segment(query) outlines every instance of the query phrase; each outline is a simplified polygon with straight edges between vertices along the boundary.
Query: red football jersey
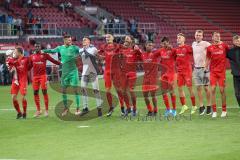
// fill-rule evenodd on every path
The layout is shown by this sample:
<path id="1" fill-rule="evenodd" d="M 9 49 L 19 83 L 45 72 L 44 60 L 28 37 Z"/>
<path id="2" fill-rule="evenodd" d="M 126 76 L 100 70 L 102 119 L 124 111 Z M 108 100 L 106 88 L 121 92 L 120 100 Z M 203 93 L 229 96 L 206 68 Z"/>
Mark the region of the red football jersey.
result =
<path id="1" fill-rule="evenodd" d="M 158 73 L 159 63 L 158 65 L 159 54 L 152 52 L 148 53 L 146 52 L 141 55 L 141 58 L 143 62 L 143 66 L 144 72 L 145 72 L 144 77 L 149 78 L 153 77 L 157 77 Z"/>
<path id="2" fill-rule="evenodd" d="M 111 67 L 112 59 L 113 55 L 114 55 L 118 52 L 119 48 L 119 45 L 114 43 L 112 44 L 105 44 L 100 47 L 100 49 L 99 54 L 105 57 L 105 71 L 110 71 Z"/>
<path id="3" fill-rule="evenodd" d="M 119 51 L 119 53 L 124 55 L 126 57 L 125 61 L 126 59 L 126 64 L 128 64 L 124 66 L 123 70 L 125 73 L 132 72 L 136 72 L 136 62 L 141 59 L 141 51 L 139 50 L 134 50 L 133 48 L 129 47 L 130 48 L 126 48 L 122 46 L 121 47 Z"/>
<path id="4" fill-rule="evenodd" d="M 182 45 L 184 46 L 180 46 L 176 48 L 175 56 L 177 72 L 191 72 L 192 70 L 192 53 L 193 55 L 192 47 L 187 45 Z"/>
<path id="5" fill-rule="evenodd" d="M 32 54 L 29 59 L 30 61 L 30 67 L 33 67 L 33 76 L 37 76 L 46 75 L 46 61 L 48 60 L 57 65 L 60 65 L 61 63 L 53 58 L 49 55 L 44 53 L 34 53 L 36 54 Z"/>
<path id="6" fill-rule="evenodd" d="M 210 60 L 210 71 L 213 72 L 225 72 L 226 68 L 226 55 L 229 49 L 228 45 L 224 43 L 222 43 L 215 45 L 216 44 L 210 45 L 207 49 L 207 56 Z"/>
<path id="7" fill-rule="evenodd" d="M 14 62 L 14 66 L 16 67 L 18 79 L 21 84 L 21 82 L 25 82 L 27 81 L 29 66 L 29 59 L 28 57 L 24 57 L 24 56 L 19 58 Z"/>
<path id="8" fill-rule="evenodd" d="M 176 50 L 172 48 L 167 49 L 165 48 L 160 48 L 162 49 L 158 50 L 158 53 L 161 59 L 160 60 L 160 64 L 164 66 L 167 69 L 165 73 L 168 74 L 174 74 L 175 72 L 175 54 Z"/>

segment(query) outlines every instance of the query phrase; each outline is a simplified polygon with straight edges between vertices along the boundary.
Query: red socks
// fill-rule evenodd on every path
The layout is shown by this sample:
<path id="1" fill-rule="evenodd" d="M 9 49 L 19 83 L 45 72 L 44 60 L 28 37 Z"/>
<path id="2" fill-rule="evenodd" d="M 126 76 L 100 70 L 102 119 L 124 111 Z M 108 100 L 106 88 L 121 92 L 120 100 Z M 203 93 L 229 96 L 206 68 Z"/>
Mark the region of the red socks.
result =
<path id="1" fill-rule="evenodd" d="M 213 112 L 216 112 L 217 111 L 216 104 L 213 104 L 212 107 Z"/>
<path id="2" fill-rule="evenodd" d="M 166 107 L 167 110 L 170 110 L 170 107 L 168 97 L 165 93 L 163 96 L 164 103 Z"/>
<path id="3" fill-rule="evenodd" d="M 110 107 L 112 107 L 112 96 L 110 92 L 107 92 L 106 94 L 109 106 Z"/>
<path id="4" fill-rule="evenodd" d="M 193 106 L 197 105 L 195 103 L 195 96 L 192 96 L 191 98 L 192 106 Z"/>
<path id="5" fill-rule="evenodd" d="M 37 111 L 40 111 L 40 99 L 39 95 L 34 95 L 34 100 L 36 105 Z"/>
<path id="6" fill-rule="evenodd" d="M 149 112 L 153 112 L 153 109 L 150 103 L 149 105 L 148 103 L 147 108 Z"/>
<path id="7" fill-rule="evenodd" d="M 153 109 L 156 114 L 158 111 L 158 107 L 154 107 L 154 109 Z"/>
<path id="8" fill-rule="evenodd" d="M 181 104 L 184 105 L 185 105 L 185 97 L 180 97 Z"/>
<path id="9" fill-rule="evenodd" d="M 18 113 L 22 113 L 21 112 L 18 101 L 17 100 L 13 100 L 13 103 L 14 107 Z M 27 103 L 26 99 L 23 99 L 22 102 L 23 109 L 23 113 L 26 114 L 27 110 Z"/>
<path id="10" fill-rule="evenodd" d="M 217 112 L 216 104 L 213 104 L 212 107 L 213 112 Z M 226 112 L 226 104 L 223 104 L 222 107 L 222 111 L 225 112 Z"/>
<path id="11" fill-rule="evenodd" d="M 28 100 L 24 99 L 22 100 L 23 112 L 25 114 L 26 114 L 27 108 L 27 101 Z"/>
<path id="12" fill-rule="evenodd" d="M 17 100 L 13 100 L 13 103 L 14 107 L 18 113 L 22 113 L 21 112 L 18 101 Z"/>
<path id="13" fill-rule="evenodd" d="M 40 96 L 38 95 L 34 95 L 34 99 L 37 109 L 37 111 L 40 111 Z M 44 99 L 45 109 L 46 110 L 48 111 L 48 107 L 49 101 L 48 94 L 43 94 Z"/>
<path id="14" fill-rule="evenodd" d="M 225 112 L 226 112 L 226 104 L 222 105 L 222 111 Z"/>
<path id="15" fill-rule="evenodd" d="M 48 111 L 48 107 L 49 101 L 48 94 L 44 94 L 43 96 L 44 96 L 45 110 Z"/>
<path id="16" fill-rule="evenodd" d="M 174 110 L 176 110 L 176 96 L 174 95 L 175 96 L 171 96 L 172 105 Z"/>

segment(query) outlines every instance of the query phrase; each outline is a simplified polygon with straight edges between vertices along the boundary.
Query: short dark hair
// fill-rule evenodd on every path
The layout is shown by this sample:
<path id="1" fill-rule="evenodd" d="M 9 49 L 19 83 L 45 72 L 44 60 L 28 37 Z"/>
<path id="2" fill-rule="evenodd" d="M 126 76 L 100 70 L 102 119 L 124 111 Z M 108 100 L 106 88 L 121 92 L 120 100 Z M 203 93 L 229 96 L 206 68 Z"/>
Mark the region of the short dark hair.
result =
<path id="1" fill-rule="evenodd" d="M 39 42 L 35 42 L 34 46 L 35 45 L 41 45 L 41 43 Z"/>
<path id="2" fill-rule="evenodd" d="M 220 34 L 220 32 L 216 31 L 215 30 L 212 34 L 212 36 L 215 34 Z"/>
<path id="3" fill-rule="evenodd" d="M 21 47 L 17 47 L 15 48 L 17 51 L 18 52 L 22 54 L 23 54 L 23 48 Z"/>
<path id="4" fill-rule="evenodd" d="M 66 38 L 70 38 L 72 37 L 68 34 L 66 34 L 62 37 L 65 39 Z"/>
<path id="5" fill-rule="evenodd" d="M 239 39 L 240 37 L 239 35 L 235 35 L 234 34 L 233 39 Z"/>
<path id="6" fill-rule="evenodd" d="M 196 33 L 202 33 L 203 35 L 204 31 L 200 29 L 199 29 L 194 32 Z"/>
<path id="7" fill-rule="evenodd" d="M 146 44 L 151 43 L 155 43 L 153 41 L 149 40 L 144 43 Z"/>
<path id="8" fill-rule="evenodd" d="M 86 39 L 84 38 L 89 39 L 90 42 L 91 40 L 92 39 L 88 36 L 84 36 L 83 39 Z"/>
<path id="9" fill-rule="evenodd" d="M 164 41 L 169 42 L 169 38 L 164 36 L 161 40 L 161 42 L 166 42 Z"/>

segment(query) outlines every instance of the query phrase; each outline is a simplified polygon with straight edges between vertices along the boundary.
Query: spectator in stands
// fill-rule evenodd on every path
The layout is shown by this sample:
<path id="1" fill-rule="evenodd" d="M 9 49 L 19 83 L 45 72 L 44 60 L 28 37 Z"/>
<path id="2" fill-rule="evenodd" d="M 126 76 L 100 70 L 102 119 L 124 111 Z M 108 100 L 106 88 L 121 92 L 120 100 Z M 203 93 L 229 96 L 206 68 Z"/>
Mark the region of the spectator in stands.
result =
<path id="1" fill-rule="evenodd" d="M 42 29 L 42 23 L 41 25 L 42 19 L 41 17 L 37 17 L 37 19 L 36 24 L 39 31 Z"/>
<path id="2" fill-rule="evenodd" d="M 10 10 L 10 6 L 11 0 L 5 0 L 4 7 L 5 5 L 5 9 L 9 11 Z"/>
<path id="3" fill-rule="evenodd" d="M 136 18 L 133 18 L 129 20 L 130 33 L 131 35 L 135 35 L 137 32 L 137 22 Z"/>
<path id="4" fill-rule="evenodd" d="M 120 19 L 117 15 L 115 18 L 114 16 L 114 23 L 120 23 Z"/>
<path id="5" fill-rule="evenodd" d="M 114 25 L 114 20 L 113 19 L 109 19 L 107 25 L 107 30 L 104 32 L 109 33 L 114 33 L 114 28 L 113 30 L 114 26 L 113 23 Z"/>
<path id="6" fill-rule="evenodd" d="M 29 9 L 27 13 L 27 15 L 26 15 L 29 20 L 33 18 L 32 9 Z"/>
<path id="7" fill-rule="evenodd" d="M 5 13 L 1 13 L 0 16 L 0 23 L 6 23 L 7 15 Z"/>
<path id="8" fill-rule="evenodd" d="M 33 7 L 40 8 L 44 7 L 43 2 L 42 4 L 42 0 L 38 0 L 38 1 L 33 2 Z"/>
<path id="9" fill-rule="evenodd" d="M 115 18 L 114 16 L 113 23 L 114 33 L 119 34 L 120 34 L 120 19 L 117 15 Z"/>
<path id="10" fill-rule="evenodd" d="M 17 15 L 17 17 L 15 21 L 15 27 L 17 31 L 17 35 L 22 35 L 22 18 L 21 20 L 20 15 Z"/>
<path id="11" fill-rule="evenodd" d="M 7 31 L 8 33 L 6 34 L 10 35 L 13 34 L 10 32 L 12 32 L 13 18 L 13 16 L 12 15 L 8 15 L 7 18 L 7 22 L 8 26 L 7 27 Z"/>
<path id="12" fill-rule="evenodd" d="M 72 9 L 72 3 L 67 1 L 60 3 L 59 6 L 60 11 L 65 12 L 67 8 L 68 9 Z"/>
<path id="13" fill-rule="evenodd" d="M 3 13 L 0 13 L 0 23 L 4 23 L 3 20 Z"/>
<path id="14" fill-rule="evenodd" d="M 27 0 L 27 5 L 28 9 L 30 7 L 32 7 L 32 0 Z"/>
<path id="15" fill-rule="evenodd" d="M 33 17 L 31 23 L 31 28 L 33 32 L 33 34 L 35 34 L 36 35 L 38 30 L 37 21 L 38 20 L 37 17 Z"/>
<path id="16" fill-rule="evenodd" d="M 101 21 L 105 26 L 107 24 L 108 20 L 104 15 L 102 18 L 101 16 Z"/>
<path id="17" fill-rule="evenodd" d="M 60 3 L 59 6 L 60 11 L 65 12 L 65 7 L 64 3 Z"/>
<path id="18" fill-rule="evenodd" d="M 72 6 L 71 2 L 65 2 L 65 7 L 68 8 L 72 8 Z"/>
<path id="19" fill-rule="evenodd" d="M 86 6 L 87 4 L 87 0 L 81 0 L 81 4 L 82 6 Z"/>

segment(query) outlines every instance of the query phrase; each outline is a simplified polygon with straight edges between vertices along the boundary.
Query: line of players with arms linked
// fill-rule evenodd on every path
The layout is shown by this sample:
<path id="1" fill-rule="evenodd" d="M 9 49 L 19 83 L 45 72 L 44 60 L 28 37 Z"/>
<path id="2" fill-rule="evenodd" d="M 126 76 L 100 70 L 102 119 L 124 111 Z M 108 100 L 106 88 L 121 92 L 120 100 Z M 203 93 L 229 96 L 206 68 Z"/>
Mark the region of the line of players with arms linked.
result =
<path id="1" fill-rule="evenodd" d="M 177 36 L 177 47 L 173 48 L 167 36 L 161 39 L 161 49 L 155 49 L 153 41 L 148 41 L 142 49 L 137 45 L 135 45 L 132 37 L 127 35 L 124 40 L 123 44 L 114 43 L 114 36 L 108 33 L 105 37 L 107 42 L 98 49 L 92 44 L 90 37 L 84 37 L 82 41 L 82 48 L 72 44 L 71 36 L 67 35 L 63 36 L 64 44 L 53 49 L 49 49 L 41 50 L 41 44 L 36 42 L 34 54 L 29 57 L 23 56 L 23 49 L 19 46 L 13 51 L 7 51 L 7 64 L 10 71 L 14 72 L 11 90 L 13 105 L 17 112 L 17 119 L 21 118 L 26 118 L 27 110 L 27 102 L 26 98 L 27 90 L 27 73 L 32 67 L 33 71 L 32 85 L 34 93 L 34 99 L 37 111 L 33 117 L 39 117 L 42 113 L 40 107 L 39 89 L 41 88 L 44 97 L 45 111 L 44 115 L 48 117 L 48 105 L 49 101 L 47 89 L 46 61 L 48 60 L 57 65 L 61 65 L 62 73 L 61 78 L 62 96 L 64 108 L 62 112 L 62 116 L 66 116 L 69 111 L 67 96 L 67 87 L 73 87 L 75 93 L 76 105 L 76 110 L 75 115 L 83 115 L 89 113 L 87 86 L 91 82 L 96 101 L 97 111 L 98 116 L 102 116 L 102 101 L 99 89 L 97 60 L 105 60 L 104 78 L 105 82 L 106 96 L 109 106 L 109 110 L 106 116 L 111 116 L 114 110 L 113 99 L 111 91 L 113 85 L 118 96 L 122 116 L 127 116 L 129 113 L 136 117 L 137 111 L 137 98 L 134 91 L 136 84 L 137 76 L 136 69 L 138 65 L 142 65 L 144 72 L 142 86 L 142 91 L 148 112 L 147 116 L 153 116 L 158 114 L 158 106 L 156 93 L 161 89 L 164 103 L 166 107 L 165 116 L 177 116 L 176 107 L 175 80 L 177 80 L 180 101 L 182 106 L 179 114 L 183 114 L 190 109 L 191 114 L 194 114 L 198 108 L 195 101 L 195 97 L 192 86 L 192 79 L 195 80 L 199 102 L 199 115 L 212 115 L 213 118 L 217 117 L 216 96 L 216 86 L 218 85 L 220 90 L 222 103 L 222 112 L 221 117 L 227 117 L 227 112 L 225 88 L 226 72 L 226 59 L 230 59 L 234 81 L 235 94 L 240 106 L 240 55 L 240 36 L 234 36 L 233 41 L 234 47 L 230 50 L 227 44 L 221 41 L 219 32 L 212 33 L 212 44 L 203 40 L 203 30 L 197 30 L 195 34 L 196 41 L 190 46 L 185 44 L 185 35 L 180 32 Z M 80 111 L 79 78 L 78 68 L 75 60 L 80 56 L 83 66 L 81 81 L 81 88 L 83 109 Z M 185 95 L 183 88 L 185 85 L 189 92 L 192 107 L 189 108 L 186 104 Z M 48 53 L 60 53 L 61 57 L 61 62 L 53 59 Z M 19 90 L 21 95 L 23 111 L 21 111 L 17 97 Z M 206 108 L 203 102 L 203 98 L 202 91 L 203 87 L 206 93 Z M 170 106 L 170 98 L 172 103 L 172 110 Z"/>

